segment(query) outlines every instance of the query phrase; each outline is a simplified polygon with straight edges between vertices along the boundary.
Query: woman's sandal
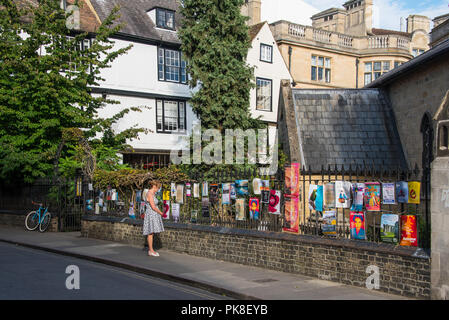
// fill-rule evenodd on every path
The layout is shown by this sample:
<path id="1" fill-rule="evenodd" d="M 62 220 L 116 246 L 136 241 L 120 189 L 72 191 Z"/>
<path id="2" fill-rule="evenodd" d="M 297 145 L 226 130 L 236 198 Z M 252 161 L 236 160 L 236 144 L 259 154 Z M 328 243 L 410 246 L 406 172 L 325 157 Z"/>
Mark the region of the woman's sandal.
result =
<path id="1" fill-rule="evenodd" d="M 153 256 L 158 257 L 159 255 L 159 253 L 155 252 L 157 253 L 148 252 L 149 257 L 150 256 Z"/>

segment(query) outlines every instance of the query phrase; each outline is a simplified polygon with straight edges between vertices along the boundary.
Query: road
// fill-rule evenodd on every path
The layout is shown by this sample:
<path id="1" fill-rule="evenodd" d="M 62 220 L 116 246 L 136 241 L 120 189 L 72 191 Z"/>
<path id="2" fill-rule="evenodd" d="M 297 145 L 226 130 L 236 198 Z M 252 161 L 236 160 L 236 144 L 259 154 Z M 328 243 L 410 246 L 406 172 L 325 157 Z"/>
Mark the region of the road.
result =
<path id="1" fill-rule="evenodd" d="M 203 290 L 164 280 L 104 265 L 83 260 L 8 244 L 0 243 L 0 300 L 34 300 L 38 299 L 43 300 L 114 300 L 118 299 L 123 300 L 219 300 L 230 299 Z M 79 289 L 67 290 L 66 281 L 70 284 L 75 284 L 73 271 L 66 273 L 67 266 L 76 266 L 79 270 Z"/>

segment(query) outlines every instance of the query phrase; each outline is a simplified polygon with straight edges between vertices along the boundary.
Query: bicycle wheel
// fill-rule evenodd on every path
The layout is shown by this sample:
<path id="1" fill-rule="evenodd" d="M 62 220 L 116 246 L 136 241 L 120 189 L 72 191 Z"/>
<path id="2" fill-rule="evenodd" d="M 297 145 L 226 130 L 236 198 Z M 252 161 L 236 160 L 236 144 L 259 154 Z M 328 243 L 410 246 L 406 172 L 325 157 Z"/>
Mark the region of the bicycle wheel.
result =
<path id="1" fill-rule="evenodd" d="M 32 211 L 26 216 L 25 223 L 25 227 L 30 231 L 36 230 L 36 229 L 39 225 L 39 215 L 35 212 L 37 211 Z"/>
<path id="2" fill-rule="evenodd" d="M 42 220 L 41 224 L 39 226 L 39 231 L 41 232 L 45 232 L 50 224 L 51 220 L 51 214 L 47 212 Z"/>

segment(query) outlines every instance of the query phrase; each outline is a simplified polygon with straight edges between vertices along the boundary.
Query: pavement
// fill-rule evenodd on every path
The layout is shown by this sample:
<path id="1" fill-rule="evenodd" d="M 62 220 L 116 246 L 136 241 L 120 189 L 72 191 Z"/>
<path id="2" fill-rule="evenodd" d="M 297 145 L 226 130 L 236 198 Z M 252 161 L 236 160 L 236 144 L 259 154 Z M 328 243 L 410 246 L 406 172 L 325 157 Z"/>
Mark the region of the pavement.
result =
<path id="1" fill-rule="evenodd" d="M 159 250 L 160 257 L 149 257 L 143 248 L 132 245 L 82 237 L 80 232 L 60 233 L 47 232 L 43 233 L 27 231 L 23 228 L 0 225 L 0 241 L 13 244 L 104 264 L 154 277 L 172 281 L 204 290 L 231 298 L 245 300 L 405 300 L 410 298 L 384 293 L 379 291 L 356 287 L 305 276 L 243 265 L 222 261 L 187 255 L 163 249 Z"/>

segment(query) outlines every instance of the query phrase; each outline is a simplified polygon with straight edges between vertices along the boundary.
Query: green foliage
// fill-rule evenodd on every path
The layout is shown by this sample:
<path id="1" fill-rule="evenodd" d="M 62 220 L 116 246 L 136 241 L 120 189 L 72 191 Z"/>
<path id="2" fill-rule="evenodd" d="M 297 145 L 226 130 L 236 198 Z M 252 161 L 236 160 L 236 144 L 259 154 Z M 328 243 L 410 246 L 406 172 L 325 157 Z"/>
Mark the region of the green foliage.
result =
<path id="1" fill-rule="evenodd" d="M 75 49 L 79 43 L 88 38 L 88 34 L 73 32 L 67 29 L 66 22 L 68 15 L 61 9 L 59 0 L 41 0 L 34 4 L 24 1 L 0 0 L 0 171 L 0 179 L 7 181 L 20 181 L 31 182 L 38 177 L 47 176 L 52 170 L 56 158 L 61 157 L 62 169 L 65 175 L 77 167 L 76 159 L 70 159 L 71 147 L 58 150 L 64 142 L 63 131 L 72 128 L 83 128 L 82 135 L 85 140 L 98 145 L 103 143 L 101 139 L 95 138 L 105 132 L 112 132 L 111 127 L 129 111 L 139 111 L 135 108 L 127 108 L 111 118 L 105 119 L 99 117 L 98 110 L 106 103 L 117 103 L 102 97 L 93 97 L 90 93 L 90 87 L 98 85 L 101 80 L 100 72 L 119 56 L 126 53 L 130 47 L 112 51 L 113 43 L 108 38 L 120 29 L 121 25 L 113 25 L 119 9 L 115 8 L 99 28 L 90 48 L 83 51 Z M 134 137 L 145 129 L 131 128 L 118 134 L 107 135 L 107 146 L 122 149 L 125 141 Z"/>

